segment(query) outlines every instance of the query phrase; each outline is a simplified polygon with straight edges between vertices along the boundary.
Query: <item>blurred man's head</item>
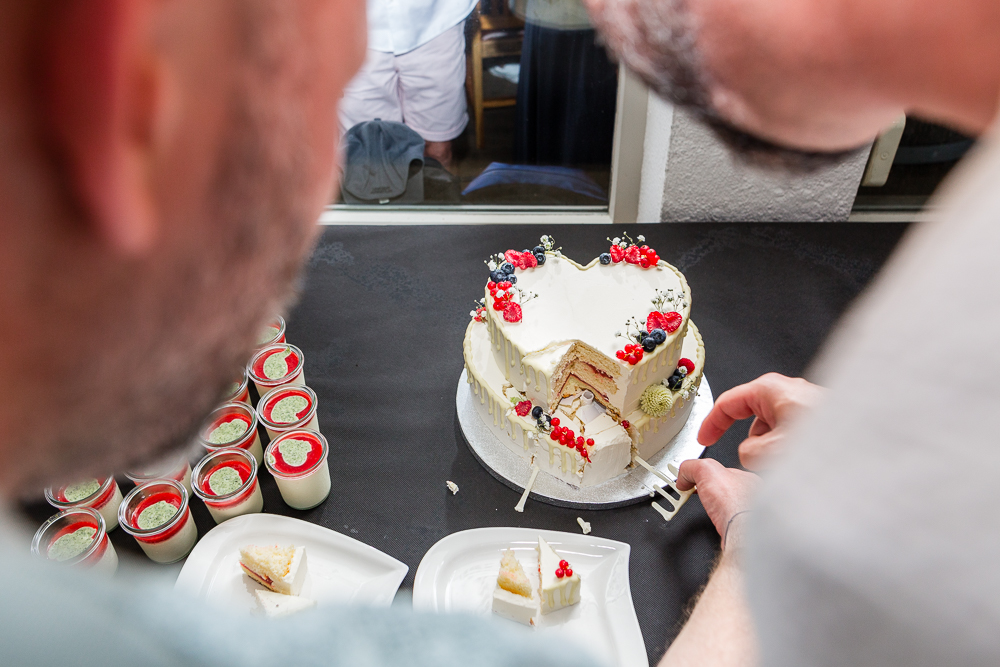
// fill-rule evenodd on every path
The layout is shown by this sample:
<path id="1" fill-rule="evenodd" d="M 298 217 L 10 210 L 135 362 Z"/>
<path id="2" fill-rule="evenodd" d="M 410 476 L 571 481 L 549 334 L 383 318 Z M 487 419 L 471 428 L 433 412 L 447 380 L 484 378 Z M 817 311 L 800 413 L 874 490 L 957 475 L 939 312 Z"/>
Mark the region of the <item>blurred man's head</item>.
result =
<path id="1" fill-rule="evenodd" d="M 689 0 L 587 0 L 593 19 L 609 46 L 659 94 L 698 113 L 734 148 L 766 162 L 807 165 L 865 144 L 903 112 L 908 110 L 971 132 L 981 131 L 996 113 L 1000 86 L 1000 39 L 996 39 L 1000 6 L 992 0 L 960 0 L 952 4 L 931 0 Z"/>
<path id="2" fill-rule="evenodd" d="M 316 218 L 333 187 L 338 98 L 365 53 L 364 2 L 357 0 L 17 0 L 0 6 L 0 273 L 0 308 L 8 328 L 0 354 L 0 376 L 5 390 L 0 405 L 0 490 L 8 496 L 67 476 L 117 470 L 188 442 L 197 425 L 241 368 L 264 322 L 286 307 L 316 234 Z"/>

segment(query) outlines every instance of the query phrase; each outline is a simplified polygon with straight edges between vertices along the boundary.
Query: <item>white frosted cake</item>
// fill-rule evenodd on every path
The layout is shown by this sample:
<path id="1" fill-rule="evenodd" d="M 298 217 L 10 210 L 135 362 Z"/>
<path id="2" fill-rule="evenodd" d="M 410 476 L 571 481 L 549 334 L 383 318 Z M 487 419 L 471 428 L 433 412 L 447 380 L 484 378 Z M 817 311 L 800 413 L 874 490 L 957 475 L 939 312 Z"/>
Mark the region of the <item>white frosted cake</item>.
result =
<path id="1" fill-rule="evenodd" d="M 570 563 L 557 555 L 544 539 L 538 537 L 538 549 L 539 595 L 541 602 L 541 612 L 545 614 L 579 603 L 581 594 L 581 579 L 579 574 L 573 571 Z"/>
<path id="2" fill-rule="evenodd" d="M 633 453 L 647 460 L 661 450 L 684 426 L 701 382 L 705 360 L 704 344 L 696 326 L 690 321 L 691 291 L 682 273 L 659 258 L 655 251 L 628 238 L 614 239 L 608 251 L 584 266 L 564 256 L 547 235 L 530 251 L 509 251 L 489 258 L 490 275 L 484 298 L 473 314 L 463 345 L 468 381 L 483 419 L 507 447 L 542 470 L 576 486 L 594 486 L 624 474 L 633 463 Z"/>

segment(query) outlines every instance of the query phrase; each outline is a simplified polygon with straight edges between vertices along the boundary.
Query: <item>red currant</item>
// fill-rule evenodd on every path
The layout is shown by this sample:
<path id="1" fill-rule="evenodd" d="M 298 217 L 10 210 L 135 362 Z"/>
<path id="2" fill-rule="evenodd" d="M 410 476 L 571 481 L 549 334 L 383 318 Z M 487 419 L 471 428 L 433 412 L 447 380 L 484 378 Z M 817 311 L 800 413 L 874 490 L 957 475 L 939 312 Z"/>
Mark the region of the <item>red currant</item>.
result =
<path id="1" fill-rule="evenodd" d="M 572 577 L 573 575 L 573 571 L 574 570 L 566 568 L 568 569 L 564 569 L 564 575 L 567 577 Z"/>
<path id="2" fill-rule="evenodd" d="M 497 283 L 491 280 L 487 284 L 487 288 L 492 291 L 496 290 L 497 286 Z"/>
<path id="3" fill-rule="evenodd" d="M 580 436 L 576 438 L 576 443 L 581 446 L 584 445 L 585 441 L 583 437 L 581 436 Z"/>
<path id="4" fill-rule="evenodd" d="M 641 268 L 649 268 L 650 264 L 650 263 L 647 257 L 644 256 L 639 259 L 639 264 Z"/>
<path id="5" fill-rule="evenodd" d="M 560 419 L 556 417 L 553 417 L 550 422 L 553 427 L 557 427 L 560 423 Z"/>
<path id="6" fill-rule="evenodd" d="M 559 440 L 560 436 L 560 435 L 557 430 L 553 430 L 550 434 L 550 439 L 554 440 L 555 441 Z"/>
<path id="7" fill-rule="evenodd" d="M 492 304 L 492 308 L 496 311 L 504 310 L 502 309 L 505 307 L 505 303 L 501 300 L 497 299 Z"/>
<path id="8" fill-rule="evenodd" d="M 497 284 L 499 289 L 506 290 L 510 289 L 512 287 L 512 283 L 509 281 L 503 281 Z"/>
<path id="9" fill-rule="evenodd" d="M 622 427 L 626 430 L 630 428 L 630 422 L 624 419 L 621 423 Z"/>
<path id="10" fill-rule="evenodd" d="M 560 569 L 556 569 L 555 574 L 556 577 L 560 579 L 564 577 L 565 573 L 563 569 L 559 568 Z"/>
<path id="11" fill-rule="evenodd" d="M 596 443 L 595 442 L 593 438 L 589 438 L 585 441 L 588 446 L 592 446 Z"/>
<path id="12" fill-rule="evenodd" d="M 560 560 L 559 563 L 559 567 L 565 569 L 569 567 L 569 563 L 565 560 Z"/>
<path id="13" fill-rule="evenodd" d="M 626 354 L 624 350 L 618 350 L 616 353 L 616 357 L 620 360 L 625 360 Z"/>

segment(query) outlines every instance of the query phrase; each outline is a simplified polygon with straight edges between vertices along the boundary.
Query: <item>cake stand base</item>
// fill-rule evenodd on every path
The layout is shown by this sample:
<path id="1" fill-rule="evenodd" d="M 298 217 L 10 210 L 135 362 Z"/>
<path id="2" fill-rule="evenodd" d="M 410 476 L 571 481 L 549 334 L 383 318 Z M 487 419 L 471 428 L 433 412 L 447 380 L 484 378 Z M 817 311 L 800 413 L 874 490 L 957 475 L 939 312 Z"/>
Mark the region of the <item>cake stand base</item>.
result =
<path id="1" fill-rule="evenodd" d="M 614 508 L 638 503 L 655 497 L 654 485 L 663 486 L 663 481 L 639 465 L 617 477 L 597 486 L 578 488 L 542 471 L 537 476 L 528 498 L 558 506 L 593 510 Z M 523 491 L 531 472 L 529 464 L 506 446 L 483 420 L 473 401 L 479 401 L 467 380 L 467 372 L 463 370 L 458 384 L 456 404 L 460 426 L 471 451 L 476 458 L 495 478 L 515 490 Z M 707 378 L 703 376 L 699 391 L 686 424 L 676 436 L 648 462 L 655 468 L 673 477 L 667 468 L 668 463 L 678 467 L 682 461 L 700 457 L 705 448 L 697 442 L 697 431 L 715 403 Z"/>

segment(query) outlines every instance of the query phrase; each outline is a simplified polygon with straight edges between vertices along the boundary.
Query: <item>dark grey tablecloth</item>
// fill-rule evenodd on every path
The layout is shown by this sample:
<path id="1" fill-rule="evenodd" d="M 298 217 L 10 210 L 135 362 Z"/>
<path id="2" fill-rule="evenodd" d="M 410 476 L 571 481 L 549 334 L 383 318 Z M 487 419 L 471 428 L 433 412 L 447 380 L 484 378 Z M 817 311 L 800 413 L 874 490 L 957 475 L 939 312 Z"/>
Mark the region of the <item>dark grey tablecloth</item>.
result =
<path id="1" fill-rule="evenodd" d="M 463 366 L 461 345 L 473 300 L 481 297 L 487 273 L 483 260 L 492 253 L 535 246 L 543 233 L 552 234 L 568 256 L 586 262 L 609 247 L 605 237 L 619 235 L 623 228 L 604 226 L 514 226 L 328 227 L 306 273 L 301 301 L 288 318 L 288 340 L 304 350 L 307 380 L 319 396 L 319 425 L 331 444 L 333 490 L 327 503 L 303 513 L 285 507 L 269 474 L 261 475 L 266 511 L 304 518 L 369 544 L 410 565 L 402 589 L 409 589 L 421 557 L 436 541 L 453 532 L 482 526 L 520 526 L 578 532 L 577 515 L 592 523 L 593 534 L 631 544 L 630 573 L 633 597 L 651 665 L 678 631 L 686 605 L 705 582 L 717 553 L 718 537 L 695 496 L 672 523 L 664 523 L 647 502 L 621 509 L 594 511 L 563 509 L 531 501 L 522 515 L 513 511 L 519 494 L 497 481 L 474 459 L 461 434 L 455 412 L 455 390 Z M 685 273 L 693 291 L 692 317 L 703 333 L 707 351 L 706 374 L 716 394 L 768 371 L 801 374 L 843 311 L 874 275 L 905 229 L 903 225 L 718 225 L 631 225 L 629 234 L 645 234 L 648 244 Z M 739 465 L 736 449 L 749 424 L 741 424 L 705 453 L 727 465 Z M 196 500 L 193 505 L 200 535 L 215 526 L 204 507 Z M 136 542 L 117 530 L 113 541 L 122 552 L 138 552 Z M 39 523 L 53 510 L 37 503 L 26 510 Z M 462 489 L 455 497 L 446 490 L 445 480 L 454 480 Z"/>

